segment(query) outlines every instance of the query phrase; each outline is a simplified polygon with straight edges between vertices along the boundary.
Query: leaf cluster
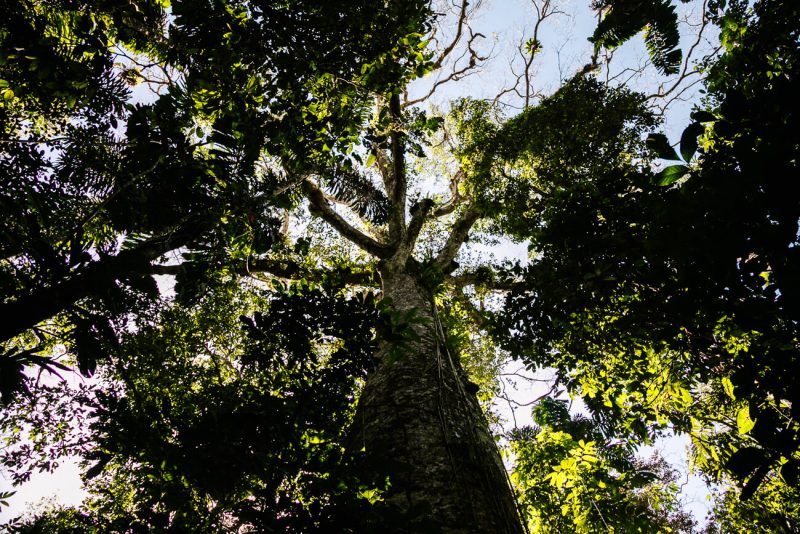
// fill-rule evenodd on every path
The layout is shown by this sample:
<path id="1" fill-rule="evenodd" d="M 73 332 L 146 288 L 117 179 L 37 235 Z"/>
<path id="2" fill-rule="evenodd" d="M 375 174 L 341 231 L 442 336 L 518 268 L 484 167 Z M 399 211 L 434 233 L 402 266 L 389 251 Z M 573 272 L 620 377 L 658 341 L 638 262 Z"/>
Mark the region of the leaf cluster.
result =
<path id="1" fill-rule="evenodd" d="M 125 339 L 111 375 L 105 376 L 88 395 L 71 398 L 77 409 L 88 413 L 88 425 L 77 429 L 85 446 L 78 449 L 88 468 L 85 473 L 92 496 L 72 526 L 81 532 L 208 531 L 247 529 L 298 532 L 335 530 L 350 531 L 369 513 L 370 501 L 378 498 L 384 482 L 361 478 L 345 455 L 345 434 L 353 414 L 356 391 L 372 362 L 380 313 L 371 295 L 347 298 L 309 287 L 293 287 L 274 292 L 243 295 L 239 288 L 218 289 L 205 297 L 192 312 L 180 306 L 167 307 L 153 320 Z M 58 513 L 33 519 L 34 523 L 53 524 L 64 518 Z"/>
<path id="2" fill-rule="evenodd" d="M 663 459 L 656 457 L 646 461 L 635 458 L 630 448 L 623 443 L 606 440 L 596 423 L 581 416 L 570 417 L 565 401 L 545 398 L 532 408 L 536 426 L 519 429 L 511 434 L 511 448 L 517 459 L 512 475 L 521 494 L 520 503 L 527 516 L 532 531 L 545 533 L 566 531 L 582 533 L 605 532 L 693 532 L 694 523 L 680 508 L 674 474 Z"/>

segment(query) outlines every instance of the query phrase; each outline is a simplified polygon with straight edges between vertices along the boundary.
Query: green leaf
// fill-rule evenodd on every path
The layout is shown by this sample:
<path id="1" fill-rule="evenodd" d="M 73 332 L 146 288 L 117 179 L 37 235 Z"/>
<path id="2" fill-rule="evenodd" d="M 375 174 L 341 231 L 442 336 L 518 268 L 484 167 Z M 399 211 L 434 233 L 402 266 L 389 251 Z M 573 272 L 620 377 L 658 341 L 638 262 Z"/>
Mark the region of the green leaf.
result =
<path id="1" fill-rule="evenodd" d="M 375 162 L 376 161 L 376 157 L 374 154 L 370 154 L 368 157 L 366 164 L 367 167 L 371 167 Z"/>
<path id="2" fill-rule="evenodd" d="M 666 135 L 659 133 L 651 133 L 646 140 L 647 147 L 655 153 L 660 159 L 675 160 L 681 160 L 674 148 L 670 144 Z"/>
<path id="3" fill-rule="evenodd" d="M 656 184 L 660 186 L 669 186 L 687 174 L 688 166 L 680 164 L 669 166 L 662 170 L 657 176 Z"/>
<path id="4" fill-rule="evenodd" d="M 725 392 L 732 400 L 735 400 L 736 398 L 734 394 L 734 387 L 731 381 L 728 377 L 723 377 L 721 381 L 722 381 L 722 385 Z"/>
<path id="5" fill-rule="evenodd" d="M 690 116 L 693 121 L 702 123 L 707 122 L 712 122 L 717 120 L 716 116 L 709 112 L 704 110 L 698 110 L 693 112 L 692 112 Z"/>
<path id="6" fill-rule="evenodd" d="M 7 499 L 11 497 L 16 494 L 16 491 L 11 491 L 9 492 L 0 492 L 0 507 L 8 507 L 9 503 Z"/>
<path id="7" fill-rule="evenodd" d="M 740 434 L 744 435 L 748 433 L 753 429 L 755 425 L 755 421 L 750 418 L 749 410 L 749 406 L 746 405 L 739 409 L 737 416 L 737 428 Z"/>
<path id="8" fill-rule="evenodd" d="M 689 162 L 697 149 L 698 144 L 697 139 L 700 134 L 706 129 L 700 122 L 694 122 L 683 131 L 680 143 L 680 151 L 684 161 Z"/>

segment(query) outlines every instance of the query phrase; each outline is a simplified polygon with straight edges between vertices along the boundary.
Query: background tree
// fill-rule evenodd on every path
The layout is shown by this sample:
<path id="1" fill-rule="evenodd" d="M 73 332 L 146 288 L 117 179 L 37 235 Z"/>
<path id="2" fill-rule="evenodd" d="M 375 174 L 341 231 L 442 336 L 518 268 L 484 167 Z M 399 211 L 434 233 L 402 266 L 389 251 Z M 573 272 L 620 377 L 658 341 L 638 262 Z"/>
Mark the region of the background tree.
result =
<path id="1" fill-rule="evenodd" d="M 45 432 L 56 431 L 62 420 L 45 417 L 41 412 L 56 405 L 88 419 L 87 438 L 70 444 L 68 452 L 81 455 L 87 463 L 86 477 L 92 496 L 83 515 L 70 515 L 91 531 L 236 531 L 243 530 L 301 532 L 325 528 L 354 532 L 370 508 L 368 497 L 384 488 L 386 481 L 361 480 L 344 454 L 344 438 L 352 414 L 356 384 L 373 365 L 374 329 L 382 326 L 373 295 L 347 299 L 338 291 L 296 287 L 277 292 L 243 288 L 230 282 L 205 295 L 192 310 L 179 304 L 152 306 L 150 319 L 143 315 L 136 325 L 136 332 L 125 336 L 111 366 L 104 368 L 102 383 L 70 394 L 69 388 L 55 387 L 56 398 L 47 403 L 35 402 L 20 406 L 15 424 Z M 65 452 L 31 447 L 20 437 L 5 449 L 2 460 L 22 477 Z"/>
<path id="2" fill-rule="evenodd" d="M 517 456 L 513 476 L 521 493 L 520 502 L 527 514 L 531 532 L 694 532 L 694 521 L 682 509 L 677 498 L 678 488 L 675 473 L 663 459 L 655 455 L 646 461 L 635 458 L 629 445 L 621 441 L 609 441 L 594 421 L 581 416 L 570 416 L 566 401 L 545 398 L 533 408 L 535 426 L 522 428 L 513 432 L 511 450 Z"/>

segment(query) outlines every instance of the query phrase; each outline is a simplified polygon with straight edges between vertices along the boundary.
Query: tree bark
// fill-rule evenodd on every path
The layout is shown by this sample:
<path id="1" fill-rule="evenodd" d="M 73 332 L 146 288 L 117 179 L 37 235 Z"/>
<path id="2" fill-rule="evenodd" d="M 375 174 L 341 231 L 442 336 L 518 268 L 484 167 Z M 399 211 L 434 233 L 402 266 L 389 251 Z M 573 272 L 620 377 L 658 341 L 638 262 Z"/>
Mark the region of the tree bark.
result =
<path id="1" fill-rule="evenodd" d="M 393 272 L 386 268 L 381 272 L 384 297 L 391 298 L 391 308 L 399 314 L 414 310 L 423 323 L 413 326 L 420 339 L 402 346 L 391 358 L 389 344 L 380 349 L 378 367 L 367 379 L 358 406 L 350 436 L 350 447 L 364 452 L 366 464 L 382 468 L 391 481 L 383 502 L 387 512 L 387 524 L 379 526 L 389 532 L 502 533 L 524 533 L 510 485 L 498 451 L 475 395 L 465 390 L 466 377 L 456 354 L 450 355 L 444 343 L 444 335 L 430 296 L 409 272 Z"/>

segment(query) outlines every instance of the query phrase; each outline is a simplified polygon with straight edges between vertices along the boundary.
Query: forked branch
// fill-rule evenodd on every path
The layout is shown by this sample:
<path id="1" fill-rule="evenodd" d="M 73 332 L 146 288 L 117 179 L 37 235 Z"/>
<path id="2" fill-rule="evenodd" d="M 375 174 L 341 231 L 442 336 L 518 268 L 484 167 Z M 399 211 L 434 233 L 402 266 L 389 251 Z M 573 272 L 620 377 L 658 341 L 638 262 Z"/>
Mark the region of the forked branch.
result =
<path id="1" fill-rule="evenodd" d="M 472 205 L 463 212 L 458 220 L 453 225 L 448 239 L 436 258 L 436 262 L 439 267 L 446 271 L 448 270 L 455 258 L 461 246 L 466 240 L 469 232 L 475 223 L 480 217 L 480 211 Z"/>
<path id="2" fill-rule="evenodd" d="M 431 199 L 425 198 L 412 207 L 411 212 L 412 217 L 407 230 L 403 246 L 410 252 L 413 248 L 416 241 L 425 222 L 429 217 L 435 203 Z"/>
<path id="3" fill-rule="evenodd" d="M 531 105 L 531 101 L 539 95 L 533 88 L 534 66 L 535 58 L 542 48 L 539 36 L 542 25 L 545 20 L 555 15 L 565 14 L 553 4 L 553 0 L 531 0 L 535 13 L 535 20 L 532 33 L 529 37 L 522 36 L 517 47 L 517 56 L 522 61 L 521 72 L 517 72 L 514 67 L 515 59 L 511 59 L 510 69 L 515 78 L 513 85 L 504 89 L 498 93 L 494 100 L 499 103 L 504 96 L 511 94 L 522 100 L 522 107 L 526 108 Z"/>
<path id="4" fill-rule="evenodd" d="M 450 179 L 450 186 L 451 198 L 445 203 L 439 206 L 432 212 L 435 217 L 440 217 L 451 213 L 466 200 L 461 194 L 459 190 L 459 185 L 461 181 L 465 176 L 464 170 L 460 168 Z"/>
<path id="5" fill-rule="evenodd" d="M 469 9 L 469 0 L 462 0 L 459 8 L 455 34 L 448 44 L 443 48 L 431 65 L 434 72 L 441 72 L 447 61 L 459 47 L 465 33 L 469 31 L 469 37 L 461 55 L 450 62 L 452 70 L 445 76 L 441 74 L 425 94 L 409 101 L 406 94 L 404 98 L 403 107 L 411 106 L 426 101 L 442 86 L 450 82 L 460 80 L 475 72 L 482 62 L 486 61 L 489 56 L 480 54 L 475 48 L 476 41 L 480 38 L 486 38 L 482 33 L 473 31 L 469 26 L 469 20 L 472 12 L 480 5 L 478 1 L 475 8 Z M 466 57 L 466 63 L 463 62 Z"/>
<path id="6" fill-rule="evenodd" d="M 447 83 L 460 80 L 468 76 L 473 73 L 480 63 L 487 60 L 489 56 L 480 55 L 473 47 L 474 42 L 479 38 L 486 38 L 481 32 L 472 32 L 470 29 L 470 38 L 467 43 L 467 48 L 463 55 L 456 61 L 452 71 L 446 76 L 437 80 L 431 87 L 425 95 L 411 100 L 406 100 L 403 104 L 404 107 L 411 106 L 426 101 L 443 85 Z M 467 64 L 459 68 L 456 66 L 461 59 L 468 56 Z"/>
<path id="7" fill-rule="evenodd" d="M 320 281 L 331 274 L 329 269 L 308 269 L 291 260 L 261 259 L 254 259 L 242 264 L 235 270 L 236 274 L 243 276 L 250 276 L 260 273 L 265 273 L 281 279 L 292 280 L 298 280 L 302 279 L 314 281 Z M 377 282 L 374 273 L 365 270 L 338 273 L 339 279 L 347 284 L 363 286 L 376 286 Z M 179 264 L 171 265 L 153 265 L 149 267 L 148 274 L 157 275 L 167 275 L 176 276 L 190 267 L 190 261 Z"/>
<path id="8" fill-rule="evenodd" d="M 310 180 L 306 179 L 303 183 L 303 190 L 310 203 L 313 212 L 315 212 L 341 235 L 368 253 L 380 258 L 384 258 L 390 254 L 390 249 L 387 245 L 364 233 L 354 227 L 336 212 L 330 205 L 326 199 L 324 194 L 320 188 Z"/>
<path id="9" fill-rule="evenodd" d="M 464 28 L 467 22 L 469 1 L 467 0 L 462 0 L 455 35 L 451 41 L 442 51 L 434 62 L 433 66 L 434 70 L 442 67 L 443 63 L 456 47 L 462 36 Z"/>

